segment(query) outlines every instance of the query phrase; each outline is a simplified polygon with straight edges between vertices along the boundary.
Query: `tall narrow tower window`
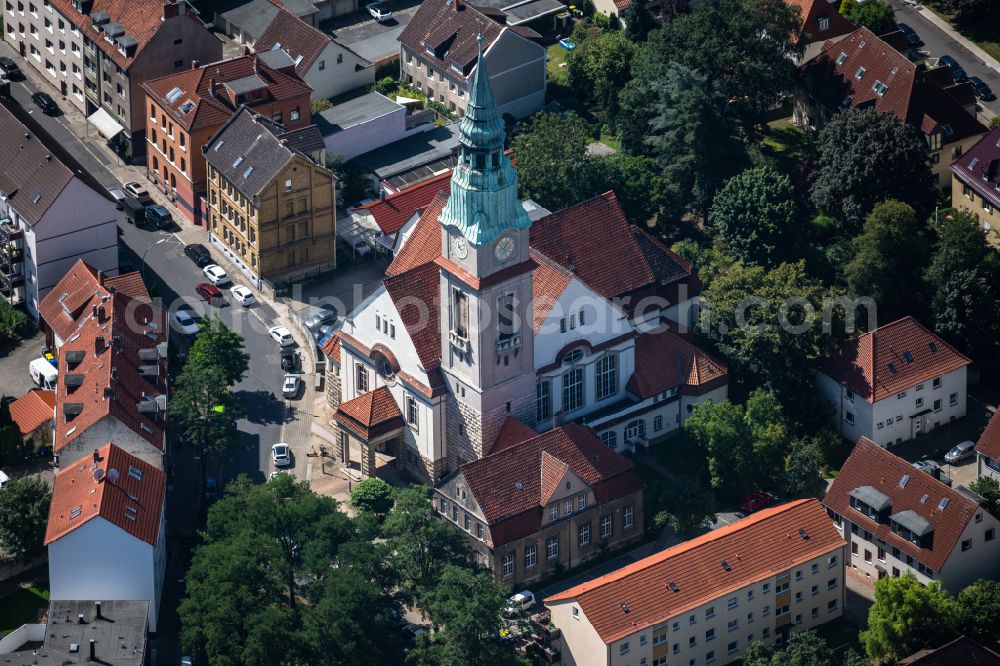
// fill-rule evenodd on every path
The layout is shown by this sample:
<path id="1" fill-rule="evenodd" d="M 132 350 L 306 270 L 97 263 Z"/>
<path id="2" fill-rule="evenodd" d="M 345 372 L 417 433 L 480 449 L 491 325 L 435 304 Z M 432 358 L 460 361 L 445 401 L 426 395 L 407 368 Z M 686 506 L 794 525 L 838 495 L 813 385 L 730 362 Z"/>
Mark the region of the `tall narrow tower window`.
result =
<path id="1" fill-rule="evenodd" d="M 498 326 L 500 339 L 507 339 L 513 336 L 516 332 L 514 306 L 515 301 L 513 292 L 502 295 L 498 300 Z"/>
<path id="2" fill-rule="evenodd" d="M 452 329 L 460 338 L 468 338 L 468 306 L 467 295 L 459 289 L 452 290 L 452 306 L 453 325 Z"/>

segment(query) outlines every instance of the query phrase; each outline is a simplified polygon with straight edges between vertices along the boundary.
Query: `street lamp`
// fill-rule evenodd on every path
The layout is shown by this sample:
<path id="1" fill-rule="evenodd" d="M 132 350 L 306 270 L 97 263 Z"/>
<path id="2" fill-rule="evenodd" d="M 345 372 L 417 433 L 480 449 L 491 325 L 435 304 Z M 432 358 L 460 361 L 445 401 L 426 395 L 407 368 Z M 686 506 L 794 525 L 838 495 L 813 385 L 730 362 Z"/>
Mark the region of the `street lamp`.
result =
<path id="1" fill-rule="evenodd" d="M 169 239 L 166 237 L 160 239 L 149 244 L 145 249 L 141 257 L 141 278 L 145 286 L 145 272 L 146 266 L 145 259 L 146 255 L 150 249 L 154 246 L 163 243 Z"/>

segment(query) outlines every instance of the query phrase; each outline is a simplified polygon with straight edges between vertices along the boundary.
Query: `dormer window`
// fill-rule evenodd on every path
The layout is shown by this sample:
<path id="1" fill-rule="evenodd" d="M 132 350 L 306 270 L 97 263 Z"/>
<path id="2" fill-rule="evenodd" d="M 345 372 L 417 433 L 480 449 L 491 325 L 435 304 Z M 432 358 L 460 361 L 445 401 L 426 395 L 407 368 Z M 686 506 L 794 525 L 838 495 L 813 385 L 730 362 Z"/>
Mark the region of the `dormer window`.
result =
<path id="1" fill-rule="evenodd" d="M 849 503 L 851 508 L 879 523 L 884 522 L 888 516 L 888 512 L 891 507 L 891 501 L 889 497 L 872 486 L 861 486 L 849 492 Z"/>
<path id="2" fill-rule="evenodd" d="M 865 75 L 867 70 L 863 67 L 859 67 L 855 74 L 855 79 L 857 80 L 861 80 L 864 76 Z"/>
<path id="3" fill-rule="evenodd" d="M 836 65 L 838 66 L 843 65 L 843 64 L 846 60 L 848 56 L 845 52 L 840 52 L 836 60 Z"/>

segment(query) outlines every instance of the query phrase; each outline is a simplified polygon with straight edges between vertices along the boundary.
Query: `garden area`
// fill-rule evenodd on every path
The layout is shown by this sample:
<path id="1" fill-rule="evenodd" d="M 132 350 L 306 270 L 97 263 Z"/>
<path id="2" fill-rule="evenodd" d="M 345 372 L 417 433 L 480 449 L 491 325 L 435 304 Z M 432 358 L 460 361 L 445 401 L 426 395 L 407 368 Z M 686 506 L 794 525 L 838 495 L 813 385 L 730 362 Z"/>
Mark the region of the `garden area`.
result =
<path id="1" fill-rule="evenodd" d="M 5 636 L 23 625 L 37 622 L 48 605 L 49 595 L 49 581 L 46 573 L 33 580 L 25 583 L 4 596 L 0 597 L 0 637 Z"/>

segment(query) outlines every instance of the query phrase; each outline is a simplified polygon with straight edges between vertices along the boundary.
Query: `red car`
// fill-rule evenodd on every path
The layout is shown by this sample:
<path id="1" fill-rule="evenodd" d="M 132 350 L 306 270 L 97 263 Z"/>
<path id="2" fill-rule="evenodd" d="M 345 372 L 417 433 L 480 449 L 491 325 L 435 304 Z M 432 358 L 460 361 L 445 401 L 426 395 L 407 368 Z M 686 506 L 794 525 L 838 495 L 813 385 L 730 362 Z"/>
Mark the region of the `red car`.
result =
<path id="1" fill-rule="evenodd" d="M 196 291 L 204 300 L 213 305 L 220 305 L 225 302 L 222 293 L 217 287 L 209 283 L 199 283 L 196 287 Z"/>
<path id="2" fill-rule="evenodd" d="M 743 498 L 739 505 L 740 510 L 748 514 L 765 507 L 771 504 L 775 499 L 767 493 L 756 491 Z"/>

